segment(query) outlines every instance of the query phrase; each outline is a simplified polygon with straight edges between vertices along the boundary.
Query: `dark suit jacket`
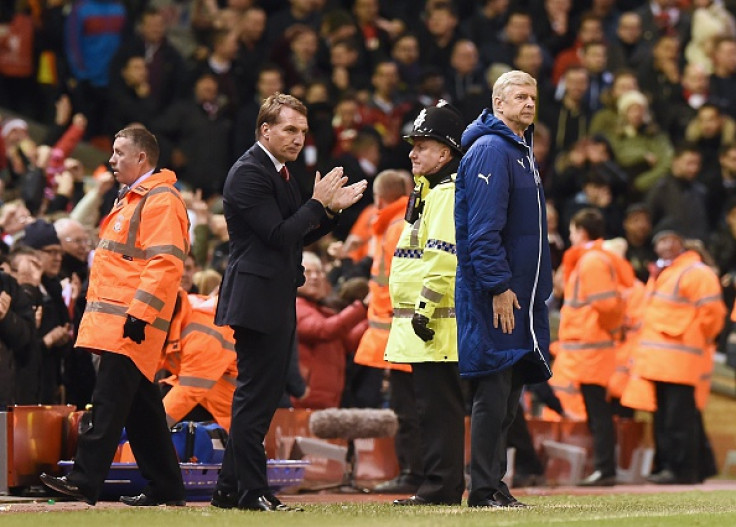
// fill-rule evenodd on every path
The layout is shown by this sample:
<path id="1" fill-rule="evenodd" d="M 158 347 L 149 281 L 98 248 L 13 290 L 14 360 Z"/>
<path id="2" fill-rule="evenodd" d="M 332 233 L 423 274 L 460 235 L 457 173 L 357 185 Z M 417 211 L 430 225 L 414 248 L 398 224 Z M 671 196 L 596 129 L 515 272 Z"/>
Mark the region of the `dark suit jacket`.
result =
<path id="1" fill-rule="evenodd" d="M 223 202 L 230 240 L 230 256 L 221 287 L 215 320 L 216 324 L 242 327 L 266 333 L 288 329 L 288 325 L 294 323 L 294 317 L 287 314 L 295 312 L 296 289 L 305 282 L 301 260 L 303 245 L 319 238 L 333 227 L 335 222 L 328 219 L 323 207 L 318 201 L 311 199 L 302 205 L 298 185 L 294 177 L 285 182 L 259 144 L 255 144 L 237 160 L 228 173 L 223 192 Z"/>

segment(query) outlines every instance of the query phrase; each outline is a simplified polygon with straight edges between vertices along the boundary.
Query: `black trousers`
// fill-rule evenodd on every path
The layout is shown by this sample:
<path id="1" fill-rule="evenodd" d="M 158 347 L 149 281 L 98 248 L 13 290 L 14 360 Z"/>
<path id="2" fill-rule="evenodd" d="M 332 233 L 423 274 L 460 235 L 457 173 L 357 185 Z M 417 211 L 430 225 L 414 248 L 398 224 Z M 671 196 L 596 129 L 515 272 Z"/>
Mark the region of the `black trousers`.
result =
<path id="1" fill-rule="evenodd" d="M 465 487 L 464 472 L 464 428 L 465 406 L 457 363 L 449 362 L 413 363 L 411 376 L 414 382 L 423 456 L 424 478 L 416 494 L 432 502 L 454 504 L 459 504 Z"/>
<path id="2" fill-rule="evenodd" d="M 96 502 L 112 462 L 124 427 L 141 474 L 149 483 L 144 492 L 151 497 L 166 501 L 186 499 L 180 468 L 167 424 L 159 388 L 140 372 L 128 356 L 104 351 L 101 355 L 97 380 L 92 397 L 92 427 L 79 435 L 74 467 L 68 478 L 73 483 L 92 501 Z"/>
<path id="3" fill-rule="evenodd" d="M 470 473 L 471 479 L 468 503 L 472 505 L 484 500 L 493 499 L 494 492 L 501 492 L 510 497 L 508 486 L 502 481 L 507 469 L 507 457 L 506 452 L 508 431 L 515 418 L 523 385 L 514 366 L 503 371 L 471 380 L 472 405 L 471 422 L 471 450 Z"/>
<path id="4" fill-rule="evenodd" d="M 613 419 L 612 408 L 606 398 L 606 388 L 602 386 L 593 384 L 581 384 L 580 388 L 588 418 L 587 423 L 593 439 L 594 467 L 606 477 L 616 475 L 615 445 L 616 441 L 616 434 Z"/>
<path id="5" fill-rule="evenodd" d="M 390 370 L 389 376 L 390 380 L 390 405 L 396 414 L 399 425 L 394 441 L 397 458 L 401 474 L 416 477 L 417 481 L 422 478 L 424 471 L 420 429 L 412 373 L 398 370 Z"/>
<path id="6" fill-rule="evenodd" d="M 516 449 L 515 460 L 515 473 L 521 476 L 536 475 L 543 475 L 545 471 L 534 446 L 533 439 L 530 433 L 521 403 L 519 401 L 519 406 L 517 410 L 516 415 L 507 433 L 507 447 L 512 447 Z"/>
<path id="7" fill-rule="evenodd" d="M 694 386 L 661 382 L 655 381 L 655 386 L 657 402 L 657 409 L 654 414 L 654 432 L 659 470 L 669 469 L 683 483 L 693 483 L 700 480 L 698 476 L 698 464 L 699 436 L 701 426 L 694 396 Z"/>
<path id="8" fill-rule="evenodd" d="M 217 489 L 225 493 L 237 492 L 240 505 L 246 505 L 261 495 L 269 492 L 267 477 L 267 460 L 263 442 L 286 385 L 287 374 L 295 336 L 295 314 L 291 313 L 290 323 L 280 331 L 267 334 L 240 327 L 233 327 L 238 371 L 237 384 L 233 399 L 231 428 L 217 485 Z"/>

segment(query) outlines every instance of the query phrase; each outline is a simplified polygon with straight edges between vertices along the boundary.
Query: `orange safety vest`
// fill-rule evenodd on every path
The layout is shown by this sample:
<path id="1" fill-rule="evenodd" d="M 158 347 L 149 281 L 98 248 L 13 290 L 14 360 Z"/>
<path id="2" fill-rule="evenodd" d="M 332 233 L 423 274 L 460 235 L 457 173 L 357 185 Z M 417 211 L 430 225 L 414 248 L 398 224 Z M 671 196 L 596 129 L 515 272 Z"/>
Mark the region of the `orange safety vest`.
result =
<path id="1" fill-rule="evenodd" d="M 369 286 L 371 294 L 367 315 L 369 325 L 362 337 L 354 358 L 356 364 L 383 369 L 387 368 L 410 372 L 412 367 L 408 364 L 390 363 L 383 359 L 392 321 L 393 312 L 388 283 L 392 258 L 404 226 L 404 215 L 409 197 L 401 197 L 378 212 L 377 216 L 372 226 L 372 241 L 375 253 L 372 264 Z"/>
<path id="2" fill-rule="evenodd" d="M 603 249 L 601 239 L 579 247 L 574 247 L 562 258 L 566 276 L 564 295 L 565 299 L 560 315 L 559 342 L 559 352 L 555 362 L 561 368 L 569 373 L 570 379 L 582 384 L 593 384 L 607 386 L 615 368 L 615 335 L 621 331 L 625 305 L 621 293 L 622 288 L 633 285 L 634 274 L 630 264 L 616 255 Z"/>
<path id="3" fill-rule="evenodd" d="M 93 350 L 117 353 L 128 356 L 145 377 L 152 381 L 161 357 L 172 317 L 183 268 L 184 259 L 189 250 L 187 210 L 179 192 L 174 187 L 177 178 L 173 172 L 165 169 L 152 175 L 130 191 L 113 208 L 100 226 L 100 241 L 95 251 L 90 274 L 86 308 L 80 326 L 76 346 Z M 145 339 L 140 345 L 123 336 L 123 328 L 127 314 L 146 322 Z"/>
<path id="4" fill-rule="evenodd" d="M 171 385 L 172 389 L 164 397 L 163 402 L 169 427 L 184 418 L 198 403 L 211 413 L 218 424 L 229 431 L 232 403 L 237 377 L 237 366 L 233 330 L 228 326 L 215 326 L 214 319 L 217 298 L 198 295 L 188 295 L 181 289 L 179 295 L 182 300 L 182 308 L 174 318 L 167 342 L 165 358 L 159 367 L 173 374 L 160 382 Z"/>
<path id="5" fill-rule="evenodd" d="M 704 374 L 712 368 L 712 355 L 710 351 L 713 341 L 723 326 L 726 314 L 726 307 L 722 300 L 720 283 L 715 273 L 701 261 L 700 257 L 695 251 L 687 251 L 677 257 L 668 268 L 664 269 L 657 278 L 650 278 L 647 288 L 647 301 L 641 333 L 632 372 L 644 379 L 697 386 Z"/>
<path id="6" fill-rule="evenodd" d="M 373 256 L 373 248 L 370 242 L 371 238 L 371 232 L 372 224 L 376 216 L 377 210 L 374 204 L 370 204 L 363 209 L 350 230 L 350 236 L 356 237 L 363 242 L 355 249 L 349 253 L 349 257 L 356 263 L 368 256 Z"/>
<path id="7" fill-rule="evenodd" d="M 550 387 L 558 398 L 568 419 L 584 421 L 588 419 L 582 395 L 580 391 L 580 383 L 572 378 L 572 372 L 567 369 L 571 363 L 568 361 L 559 361 L 555 359 L 552 365 L 552 376 L 548 382 Z M 541 417 L 545 420 L 552 421 L 561 421 L 561 416 L 549 408 L 544 406 Z M 558 356 L 560 352 L 560 341 L 555 341 L 550 346 L 550 351 L 553 355 Z"/>
<path id="8" fill-rule="evenodd" d="M 645 284 L 636 279 L 633 286 L 623 291 L 623 297 L 626 305 L 625 309 L 622 340 L 617 341 L 615 345 L 616 353 L 616 363 L 615 370 L 609 381 L 608 392 L 611 397 L 621 398 L 630 377 L 630 371 L 633 360 L 633 350 L 636 344 L 641 327 L 645 302 L 645 295 L 646 289 Z"/>

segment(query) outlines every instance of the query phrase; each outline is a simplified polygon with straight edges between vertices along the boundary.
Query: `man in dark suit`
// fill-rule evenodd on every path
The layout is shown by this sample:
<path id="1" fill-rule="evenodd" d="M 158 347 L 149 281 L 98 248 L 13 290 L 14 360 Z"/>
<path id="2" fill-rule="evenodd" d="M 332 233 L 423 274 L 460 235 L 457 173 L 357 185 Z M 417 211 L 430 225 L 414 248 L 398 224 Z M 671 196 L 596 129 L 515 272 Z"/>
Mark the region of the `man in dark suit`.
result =
<path id="1" fill-rule="evenodd" d="M 293 96 L 276 93 L 263 102 L 256 123 L 256 143 L 240 157 L 229 171 L 223 193 L 224 210 L 230 239 L 230 259 L 223 278 L 215 320 L 218 325 L 230 325 L 234 331 L 238 368 L 237 386 L 233 399 L 232 423 L 222 468 L 212 502 L 215 507 L 263 511 L 294 509 L 283 504 L 269 491 L 263 441 L 286 384 L 286 377 L 295 335 L 296 318 L 295 311 L 296 289 L 305 282 L 301 258 L 303 245 L 317 239 L 334 227 L 341 210 L 358 201 L 366 188 L 366 181 L 361 181 L 347 186 L 342 167 L 336 167 L 323 177 L 317 172 L 312 197 L 303 204 L 297 182 L 290 174 L 284 163 L 296 160 L 304 144 L 307 128 L 307 108 Z"/>

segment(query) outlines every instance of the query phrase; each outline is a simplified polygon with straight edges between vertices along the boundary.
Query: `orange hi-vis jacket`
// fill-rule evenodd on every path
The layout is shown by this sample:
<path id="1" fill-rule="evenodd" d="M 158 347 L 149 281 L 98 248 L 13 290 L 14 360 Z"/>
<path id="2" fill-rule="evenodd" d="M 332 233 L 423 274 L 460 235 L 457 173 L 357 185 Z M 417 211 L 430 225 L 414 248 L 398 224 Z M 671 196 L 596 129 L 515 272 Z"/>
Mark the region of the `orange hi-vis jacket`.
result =
<path id="1" fill-rule="evenodd" d="M 609 382 L 608 392 L 611 397 L 620 399 L 630 378 L 630 372 L 633 361 L 633 351 L 636 345 L 641 328 L 644 311 L 646 286 L 642 281 L 635 280 L 633 286 L 623 291 L 623 297 L 626 305 L 625 309 L 623 327 L 623 338 L 616 342 L 616 363 L 615 370 Z"/>
<path id="2" fill-rule="evenodd" d="M 625 306 L 621 293 L 622 289 L 633 285 L 634 276 L 632 267 L 622 258 L 602 248 L 602 240 L 596 240 L 585 245 L 569 249 L 563 258 L 565 277 L 564 303 L 560 313 L 559 351 L 555 361 L 556 368 L 568 372 L 569 378 L 581 384 L 594 384 L 607 387 L 615 368 L 615 352 L 614 341 L 622 326 Z"/>
<path id="3" fill-rule="evenodd" d="M 569 361 L 558 361 L 555 359 L 552 365 L 552 376 L 548 382 L 550 387 L 558 398 L 565 413 L 567 419 L 582 421 L 587 420 L 587 413 L 580 388 L 580 384 L 573 378 L 572 373 L 568 368 L 572 363 Z M 550 421 L 557 421 L 561 420 L 561 416 L 549 408 L 545 406 L 542 412 L 542 419 Z M 550 351 L 556 358 L 559 354 L 560 341 L 555 341 L 550 346 Z"/>
<path id="4" fill-rule="evenodd" d="M 372 226 L 372 234 L 374 254 L 369 285 L 371 295 L 367 315 L 369 326 L 362 337 L 354 358 L 355 364 L 378 368 L 388 368 L 411 372 L 410 364 L 390 363 L 383 359 L 385 349 L 392 321 L 393 311 L 389 290 L 389 276 L 393 255 L 404 225 L 404 215 L 409 197 L 402 197 L 379 211 Z"/>
<path id="5" fill-rule="evenodd" d="M 152 381 L 160 361 L 172 317 L 183 269 L 184 259 L 189 250 L 187 209 L 174 185 L 177 179 L 173 172 L 165 169 L 153 174 L 119 200 L 101 224 L 99 243 L 95 251 L 90 274 L 86 308 L 80 326 L 76 346 L 88 348 L 94 351 L 106 351 L 128 356 L 145 377 Z M 138 344 L 122 335 L 127 315 L 146 321 L 145 340 Z"/>
<path id="6" fill-rule="evenodd" d="M 721 286 L 715 273 L 701 261 L 700 257 L 695 251 L 685 251 L 655 278 L 650 278 L 647 287 L 647 301 L 641 333 L 635 356 L 632 373 L 645 380 L 697 386 L 711 369 L 713 360 L 712 351 L 713 341 L 723 326 L 726 314 L 726 308 L 721 295 Z"/>
<path id="7" fill-rule="evenodd" d="M 370 204 L 363 209 L 350 230 L 350 236 L 359 239 L 362 243 L 348 254 L 354 262 L 358 262 L 364 258 L 369 256 L 373 257 L 374 249 L 371 243 L 372 224 L 378 212 L 374 204 Z"/>
<path id="8" fill-rule="evenodd" d="M 160 367 L 173 375 L 161 381 L 172 386 L 163 401 L 169 427 L 178 422 L 198 404 L 210 412 L 218 424 L 229 431 L 231 419 L 232 401 L 237 379 L 237 369 L 233 330 L 228 326 L 216 326 L 213 321 L 218 297 L 207 297 L 199 295 L 188 295 L 180 289 L 182 308 L 174 319 L 166 346 L 166 355 Z"/>

